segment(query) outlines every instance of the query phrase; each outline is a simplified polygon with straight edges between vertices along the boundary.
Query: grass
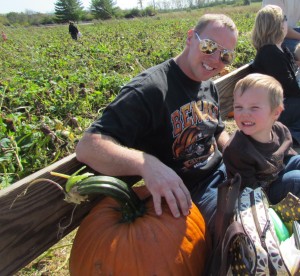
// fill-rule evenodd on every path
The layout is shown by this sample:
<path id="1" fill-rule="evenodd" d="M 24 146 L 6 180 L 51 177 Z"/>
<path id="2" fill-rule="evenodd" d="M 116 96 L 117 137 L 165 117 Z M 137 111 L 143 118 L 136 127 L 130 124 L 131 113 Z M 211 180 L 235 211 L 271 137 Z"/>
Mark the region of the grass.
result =
<path id="1" fill-rule="evenodd" d="M 46 251 L 42 254 L 36 259 L 24 268 L 18 272 L 13 275 L 15 276 L 46 276 L 50 275 L 69 276 L 69 271 L 68 266 L 70 253 L 73 241 L 77 230 L 75 230 L 62 239 L 55 245 Z"/>

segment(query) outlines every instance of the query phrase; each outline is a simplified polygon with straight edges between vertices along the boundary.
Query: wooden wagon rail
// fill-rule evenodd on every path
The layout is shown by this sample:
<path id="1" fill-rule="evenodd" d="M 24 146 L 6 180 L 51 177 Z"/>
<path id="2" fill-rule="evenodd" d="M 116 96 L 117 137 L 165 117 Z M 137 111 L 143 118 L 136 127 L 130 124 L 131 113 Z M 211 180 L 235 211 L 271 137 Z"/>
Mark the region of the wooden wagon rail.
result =
<path id="1" fill-rule="evenodd" d="M 89 202 L 79 205 L 73 213 L 74 205 L 65 202 L 63 193 L 55 186 L 45 181 L 33 185 L 24 193 L 29 183 L 36 179 L 44 178 L 53 180 L 62 185 L 65 183 L 65 179 L 60 178 L 50 175 L 51 171 L 59 172 L 70 175 L 84 165 L 77 161 L 75 153 L 15 183 L 9 187 L 0 191 L 0 276 L 12 275 L 37 257 L 77 227 L 88 212 L 101 198 L 92 198 Z M 216 80 L 215 82 L 220 94 L 221 117 L 225 119 L 227 114 L 232 110 L 232 93 L 235 83 L 241 78 L 245 76 L 249 73 L 249 66 L 248 64 Z M 61 227 L 67 226 L 68 226 L 61 231 Z"/>
<path id="2" fill-rule="evenodd" d="M 233 100 L 232 93 L 236 82 L 250 73 L 250 64 L 247 64 L 233 71 L 228 74 L 221 77 L 215 80 L 215 83 L 218 89 L 219 93 L 219 98 L 221 114 L 222 119 L 226 119 L 226 117 L 233 109 Z"/>

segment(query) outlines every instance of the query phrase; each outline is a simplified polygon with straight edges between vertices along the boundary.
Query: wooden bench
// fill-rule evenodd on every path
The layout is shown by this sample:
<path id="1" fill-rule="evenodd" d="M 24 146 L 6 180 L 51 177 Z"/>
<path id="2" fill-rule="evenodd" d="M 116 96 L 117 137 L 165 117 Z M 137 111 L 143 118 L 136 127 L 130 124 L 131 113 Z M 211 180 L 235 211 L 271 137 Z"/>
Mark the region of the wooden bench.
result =
<path id="1" fill-rule="evenodd" d="M 0 191 L 0 276 L 11 275 L 25 266 L 77 227 L 88 212 L 101 198 L 93 198 L 88 202 L 78 206 L 72 215 L 74 206 L 64 201 L 64 196 L 60 190 L 55 186 L 45 181 L 30 186 L 25 195 L 23 193 L 28 186 L 33 180 L 42 178 L 51 179 L 62 185 L 65 183 L 65 179 L 60 178 L 50 175 L 51 171 L 59 172 L 70 175 L 84 165 L 77 161 L 75 153 L 15 183 L 9 187 Z M 223 119 L 232 109 L 232 93 L 235 82 L 249 73 L 249 66 L 246 65 L 220 78 L 215 81 L 220 94 L 221 109 Z M 67 226 L 62 233 L 59 227 Z M 70 224 L 71 217 L 73 218 Z"/>
<path id="2" fill-rule="evenodd" d="M 233 111 L 233 98 L 232 93 L 236 82 L 250 73 L 250 63 L 247 64 L 233 71 L 228 74 L 216 79 L 214 83 L 215 83 L 218 89 L 219 93 L 219 98 L 221 114 L 222 119 L 226 119 L 228 114 L 232 111 Z"/>

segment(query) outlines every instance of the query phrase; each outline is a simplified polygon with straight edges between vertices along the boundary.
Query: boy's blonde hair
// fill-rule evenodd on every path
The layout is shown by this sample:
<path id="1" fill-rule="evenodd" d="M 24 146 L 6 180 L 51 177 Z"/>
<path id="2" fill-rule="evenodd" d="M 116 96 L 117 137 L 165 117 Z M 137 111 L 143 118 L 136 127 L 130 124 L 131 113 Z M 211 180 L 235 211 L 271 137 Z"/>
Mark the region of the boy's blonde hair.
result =
<path id="1" fill-rule="evenodd" d="M 240 90 L 241 96 L 247 89 L 252 88 L 257 88 L 264 89 L 268 92 L 269 96 L 270 104 L 272 112 L 275 108 L 279 107 L 284 108 L 283 101 L 283 89 L 280 83 L 274 78 L 268 75 L 261 74 L 257 73 L 252 73 L 237 82 L 234 89 L 233 94 L 234 96 L 238 90 L 239 92 Z"/>
<path id="2" fill-rule="evenodd" d="M 295 48 L 294 54 L 296 61 L 300 61 L 300 43 L 298 43 Z"/>
<path id="3" fill-rule="evenodd" d="M 216 22 L 218 22 L 221 26 L 225 26 L 226 27 L 230 30 L 236 32 L 234 33 L 238 34 L 238 32 L 237 28 L 235 24 L 231 18 L 223 14 L 203 14 L 205 15 L 201 16 L 197 24 L 194 28 L 194 29 L 197 33 L 201 33 L 206 27 L 209 23 Z"/>
<path id="4" fill-rule="evenodd" d="M 267 5 L 259 10 L 256 16 L 255 22 L 254 26 L 252 30 L 252 43 L 256 50 L 260 49 L 263 46 L 269 44 L 277 44 L 284 40 L 285 35 L 283 29 L 284 15 L 282 10 L 279 6 L 273 5 Z"/>

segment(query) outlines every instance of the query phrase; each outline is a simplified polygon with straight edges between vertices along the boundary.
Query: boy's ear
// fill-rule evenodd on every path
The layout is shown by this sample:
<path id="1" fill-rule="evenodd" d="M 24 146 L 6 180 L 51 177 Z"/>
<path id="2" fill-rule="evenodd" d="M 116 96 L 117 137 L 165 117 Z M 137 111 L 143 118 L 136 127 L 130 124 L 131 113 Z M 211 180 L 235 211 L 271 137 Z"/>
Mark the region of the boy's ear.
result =
<path id="1" fill-rule="evenodd" d="M 280 107 L 277 107 L 274 111 L 275 120 L 277 120 L 282 112 L 283 111 L 283 107 L 279 106 Z"/>

